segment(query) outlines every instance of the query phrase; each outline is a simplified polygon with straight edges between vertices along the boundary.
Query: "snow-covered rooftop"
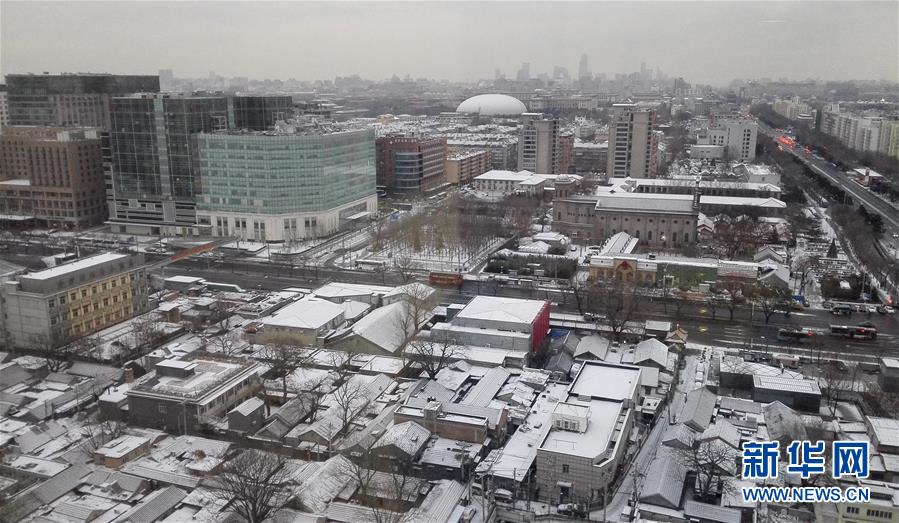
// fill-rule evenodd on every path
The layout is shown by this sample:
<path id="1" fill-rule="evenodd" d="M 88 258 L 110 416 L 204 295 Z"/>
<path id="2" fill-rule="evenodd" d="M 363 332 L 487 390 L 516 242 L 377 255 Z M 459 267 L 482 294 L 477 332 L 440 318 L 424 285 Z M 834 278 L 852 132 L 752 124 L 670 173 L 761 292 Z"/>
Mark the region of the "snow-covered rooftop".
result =
<path id="1" fill-rule="evenodd" d="M 260 321 L 265 325 L 303 329 L 317 330 L 344 316 L 344 307 L 324 299 L 307 297 L 283 308 Z"/>
<path id="2" fill-rule="evenodd" d="M 546 301 L 486 296 L 476 296 L 457 314 L 455 318 L 478 320 L 521 323 L 531 324 L 541 312 L 546 305 Z"/>

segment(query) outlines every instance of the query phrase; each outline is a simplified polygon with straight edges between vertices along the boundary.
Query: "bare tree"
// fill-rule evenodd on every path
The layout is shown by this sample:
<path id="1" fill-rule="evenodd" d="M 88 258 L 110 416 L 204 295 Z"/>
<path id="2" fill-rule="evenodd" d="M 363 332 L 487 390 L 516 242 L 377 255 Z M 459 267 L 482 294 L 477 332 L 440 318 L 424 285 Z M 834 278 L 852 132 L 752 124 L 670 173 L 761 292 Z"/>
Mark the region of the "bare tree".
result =
<path id="1" fill-rule="evenodd" d="M 83 426 L 81 431 L 83 438 L 81 444 L 81 448 L 86 452 L 90 454 L 110 441 L 122 435 L 127 427 L 125 422 L 118 420 L 114 420 L 104 416 L 100 413 L 91 419 L 89 418 Z"/>
<path id="2" fill-rule="evenodd" d="M 805 289 L 815 271 L 817 271 L 820 266 L 820 258 L 815 255 L 810 255 L 806 254 L 794 260 L 794 272 L 799 276 L 799 285 L 798 294 L 802 295 L 805 293 Z"/>
<path id="3" fill-rule="evenodd" d="M 432 288 L 423 284 L 412 283 L 405 286 L 400 303 L 401 311 L 394 316 L 393 327 L 398 344 L 397 354 L 403 355 L 407 346 L 416 336 L 423 323 L 427 320 L 431 312 L 440 301 L 439 294 Z"/>
<path id="4" fill-rule="evenodd" d="M 153 313 L 148 313 L 143 315 L 136 317 L 131 320 L 132 330 L 132 334 L 134 341 L 135 349 L 139 349 L 143 347 L 151 348 L 161 339 L 162 335 L 158 327 L 158 321 Z"/>
<path id="5" fill-rule="evenodd" d="M 414 279 L 416 272 L 419 268 L 419 264 L 413 260 L 410 256 L 402 255 L 394 258 L 394 267 L 395 271 L 400 277 L 403 283 L 408 283 Z"/>
<path id="6" fill-rule="evenodd" d="M 358 501 L 369 509 L 371 515 L 365 520 L 374 523 L 402 523 L 411 519 L 408 510 L 412 506 L 407 499 L 415 496 L 423 481 L 415 476 L 413 465 L 410 461 L 402 459 L 391 459 L 379 456 L 372 447 L 376 440 L 372 440 L 370 444 L 353 455 L 350 464 L 342 471 L 347 479 L 357 487 L 356 494 Z"/>
<path id="7" fill-rule="evenodd" d="M 260 357 L 270 364 L 269 374 L 281 381 L 282 402 L 286 402 L 288 394 L 288 384 L 292 373 L 299 368 L 308 362 L 310 352 L 296 345 L 290 339 L 277 337 L 269 341 L 261 352 Z"/>
<path id="8" fill-rule="evenodd" d="M 761 310 L 765 318 L 765 322 L 767 325 L 775 312 L 780 309 L 788 295 L 787 291 L 781 288 L 765 284 L 757 284 L 752 289 L 752 300 Z"/>
<path id="9" fill-rule="evenodd" d="M 71 356 L 72 346 L 64 335 L 60 331 L 55 331 L 50 334 L 33 335 L 30 339 L 30 345 L 43 353 L 44 362 L 50 372 L 58 372 L 67 366 L 70 356 Z"/>
<path id="10" fill-rule="evenodd" d="M 213 477 L 207 484 L 213 496 L 227 504 L 247 523 L 261 523 L 281 510 L 294 495 L 294 489 L 289 470 L 286 466 L 286 459 L 280 455 L 253 449 L 243 451 L 225 464 L 220 473 Z"/>
<path id="11" fill-rule="evenodd" d="M 457 359 L 464 355 L 465 349 L 443 335 L 437 337 L 433 331 L 430 337 L 424 338 L 416 338 L 409 342 L 405 351 L 409 360 L 427 374 L 429 378 L 434 379 L 441 370 Z"/>
<path id="12" fill-rule="evenodd" d="M 743 283 L 735 280 L 721 282 L 715 285 L 715 289 L 721 297 L 715 297 L 716 301 L 729 312 L 729 319 L 733 321 L 735 312 L 741 303 L 745 303 L 745 299 L 743 293 Z"/>
<path id="13" fill-rule="evenodd" d="M 634 284 L 617 279 L 594 283 L 590 289 L 589 304 L 591 309 L 602 317 L 602 321 L 608 328 L 614 341 L 621 341 L 627 329 L 629 323 L 636 320 L 639 316 L 639 312 L 643 299 L 638 287 Z"/>
<path id="14" fill-rule="evenodd" d="M 693 471 L 697 477 L 697 497 L 704 501 L 711 501 L 718 495 L 730 493 L 734 490 L 733 476 L 736 471 L 736 461 L 737 451 L 719 439 L 711 439 L 703 441 L 696 441 L 691 448 L 679 450 L 678 457 L 681 463 L 688 469 Z"/>

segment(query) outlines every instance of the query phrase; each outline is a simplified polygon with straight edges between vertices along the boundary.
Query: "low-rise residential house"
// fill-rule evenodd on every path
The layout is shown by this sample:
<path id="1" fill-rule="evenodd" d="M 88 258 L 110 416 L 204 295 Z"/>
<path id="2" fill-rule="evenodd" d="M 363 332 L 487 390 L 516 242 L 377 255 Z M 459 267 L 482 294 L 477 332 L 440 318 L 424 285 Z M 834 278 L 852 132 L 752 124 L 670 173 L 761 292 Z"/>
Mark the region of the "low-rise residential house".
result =
<path id="1" fill-rule="evenodd" d="M 197 351 L 181 359 L 168 359 L 156 363 L 154 370 L 136 380 L 127 392 L 130 422 L 142 426 L 161 429 L 183 434 L 194 431 L 202 424 L 219 417 L 224 417 L 226 412 L 257 392 L 261 388 L 260 365 L 251 360 Z"/>
<path id="2" fill-rule="evenodd" d="M 265 414 L 265 404 L 263 400 L 256 397 L 252 397 L 247 399 L 232 410 L 228 412 L 227 416 L 228 422 L 228 430 L 244 434 L 252 434 L 259 430 L 263 425 Z"/>
<path id="3" fill-rule="evenodd" d="M 125 434 L 112 440 L 101 446 L 94 451 L 94 462 L 101 464 L 106 467 L 115 469 L 127 462 L 133 460 L 149 451 L 152 441 L 150 438 Z"/>

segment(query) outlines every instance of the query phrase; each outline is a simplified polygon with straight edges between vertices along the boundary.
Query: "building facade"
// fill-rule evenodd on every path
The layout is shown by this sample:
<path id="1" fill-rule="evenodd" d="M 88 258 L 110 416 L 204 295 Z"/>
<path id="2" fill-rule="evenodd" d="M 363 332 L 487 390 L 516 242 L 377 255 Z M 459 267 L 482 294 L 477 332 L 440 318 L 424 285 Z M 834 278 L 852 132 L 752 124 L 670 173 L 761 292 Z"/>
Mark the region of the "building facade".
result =
<path id="1" fill-rule="evenodd" d="M 3 132 L 3 127 L 9 125 L 8 98 L 5 84 L 0 84 L 0 134 L 4 133 Z"/>
<path id="2" fill-rule="evenodd" d="M 566 503 L 590 504 L 603 499 L 605 489 L 614 480 L 616 472 L 627 453 L 629 435 L 635 423 L 635 412 L 641 401 L 640 381 L 640 367 L 585 361 L 568 389 L 566 398 L 555 406 L 551 418 L 552 426 L 538 446 L 536 460 L 536 478 L 540 500 L 555 504 Z"/>
<path id="3" fill-rule="evenodd" d="M 600 242 L 619 232 L 626 232 L 639 240 L 640 244 L 650 248 L 682 247 L 696 242 L 696 232 L 699 210 L 698 202 L 688 196 L 684 198 L 623 198 L 618 195 L 604 195 L 604 196 L 557 198 L 553 201 L 554 229 L 563 234 L 586 241 Z"/>
<path id="4" fill-rule="evenodd" d="M 0 221 L 12 226 L 38 225 L 52 228 L 79 229 L 102 224 L 106 216 L 105 190 L 100 133 L 97 129 L 69 129 L 46 127 L 8 127 L 0 139 L 0 211 L 3 217 Z"/>
<path id="5" fill-rule="evenodd" d="M 111 105 L 112 130 L 110 134 L 111 164 L 108 195 L 109 219 L 113 231 L 158 235 L 174 235 L 197 234 L 196 200 L 200 190 L 199 166 L 196 153 L 195 134 L 237 128 L 264 130 L 274 125 L 274 119 L 288 111 L 287 97 L 230 97 L 218 95 L 143 95 L 114 98 Z"/>
<path id="6" fill-rule="evenodd" d="M 620 177 L 645 178 L 656 177 L 658 170 L 658 137 L 653 131 L 656 115 L 653 109 L 632 104 L 615 104 L 609 130 L 609 139 L 607 165 L 606 171 L 609 176 Z"/>
<path id="7" fill-rule="evenodd" d="M 702 151 L 702 146 L 723 146 L 723 158 L 743 162 L 754 161 L 757 138 L 757 122 L 747 119 L 725 119 L 700 134 L 697 139 L 697 143 Z"/>
<path id="8" fill-rule="evenodd" d="M 465 149 L 453 148 L 448 150 L 445 162 L 446 179 L 447 183 L 458 185 L 465 185 L 471 183 L 474 178 L 491 170 L 490 151 L 485 149 Z"/>
<path id="9" fill-rule="evenodd" d="M 401 136 L 387 136 L 376 139 L 376 164 L 377 186 L 388 192 L 403 194 L 413 194 L 430 191 L 446 183 L 445 163 L 447 143 L 446 138 L 424 138 Z"/>
<path id="10" fill-rule="evenodd" d="M 110 104 L 112 97 L 141 92 L 156 92 L 160 91 L 158 76 L 142 75 L 76 74 L 51 75 L 14 74 L 6 76 L 10 125 L 69 126 L 94 127 L 104 129 L 110 129 Z"/>
<path id="11" fill-rule="evenodd" d="M 354 221 L 377 211 L 374 134 L 369 130 L 333 133 L 299 132 L 289 126 L 282 126 L 274 132 L 224 132 L 199 134 L 196 139 L 201 186 L 197 205 L 198 222 L 201 233 L 264 242 L 286 242 L 330 235 Z"/>
<path id="12" fill-rule="evenodd" d="M 581 175 L 585 175 L 595 173 L 602 173 L 606 172 L 608 160 L 608 142 L 602 143 L 586 142 L 576 141 L 573 146 L 573 151 L 574 173 Z"/>
<path id="13" fill-rule="evenodd" d="M 259 364 L 251 360 L 201 352 L 194 352 L 182 360 L 172 359 L 157 362 L 154 370 L 135 381 L 127 393 L 129 409 L 129 423 L 181 434 L 196 432 L 205 421 L 218 417 L 223 417 L 230 409 L 256 394 L 261 385 L 259 374 Z"/>
<path id="14" fill-rule="evenodd" d="M 546 119 L 542 113 L 523 113 L 521 117 L 521 126 L 519 131 L 518 154 L 518 169 L 548 174 L 560 174 L 561 159 L 560 126 L 558 119 Z"/>
<path id="15" fill-rule="evenodd" d="M 145 312 L 148 306 L 148 284 L 142 256 L 109 252 L 41 271 L 22 275 L 17 280 L 3 282 L 0 288 L 0 304 L 3 314 L 0 318 L 3 323 L 2 333 L 8 347 L 41 349 L 50 346 L 59 346 Z"/>

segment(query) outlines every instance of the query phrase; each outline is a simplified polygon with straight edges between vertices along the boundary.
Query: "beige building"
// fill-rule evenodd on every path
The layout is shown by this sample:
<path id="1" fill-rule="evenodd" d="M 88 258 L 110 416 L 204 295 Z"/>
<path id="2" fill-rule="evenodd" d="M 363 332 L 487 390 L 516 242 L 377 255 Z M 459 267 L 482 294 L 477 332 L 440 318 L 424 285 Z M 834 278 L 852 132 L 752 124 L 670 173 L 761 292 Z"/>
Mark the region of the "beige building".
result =
<path id="1" fill-rule="evenodd" d="M 542 113 L 525 113 L 521 115 L 522 124 L 519 133 L 518 156 L 518 169 L 547 174 L 556 174 L 560 173 L 561 160 L 560 125 L 558 119 L 546 119 Z"/>
<path id="2" fill-rule="evenodd" d="M 637 238 L 640 244 L 652 248 L 683 247 L 696 242 L 696 229 L 698 221 L 699 208 L 695 198 L 689 195 L 665 194 L 614 193 L 595 196 L 587 196 L 555 199 L 553 205 L 554 220 L 553 224 L 556 231 L 582 241 L 600 242 L 619 232 L 625 232 Z"/>
<path id="3" fill-rule="evenodd" d="M 58 346 L 93 333 L 144 312 L 148 306 L 148 285 L 142 255 L 108 252 L 41 271 L 24 274 L 15 281 L 5 281 L 0 286 L 0 334 L 8 347 L 27 348 L 44 348 L 49 345 Z"/>
<path id="4" fill-rule="evenodd" d="M 487 172 L 491 169 L 491 156 L 489 150 L 467 149 L 457 149 L 448 150 L 445 162 L 446 179 L 447 183 L 458 185 L 464 185 L 470 183 L 476 177 Z"/>
<path id="5" fill-rule="evenodd" d="M 98 130 L 85 128 L 70 128 L 14 126 L 6 127 L 0 141 L 0 212 L 8 222 L 18 222 L 24 226 L 36 224 L 49 227 L 70 228 L 83 228 L 101 224 L 106 218 L 105 186 L 100 136 Z"/>
<path id="6" fill-rule="evenodd" d="M 658 143 L 658 135 L 652 131 L 655 124 L 655 113 L 653 109 L 632 104 L 615 104 L 609 131 L 607 167 L 606 171 L 609 176 L 616 177 L 651 178 L 657 175 L 659 162 Z"/>

